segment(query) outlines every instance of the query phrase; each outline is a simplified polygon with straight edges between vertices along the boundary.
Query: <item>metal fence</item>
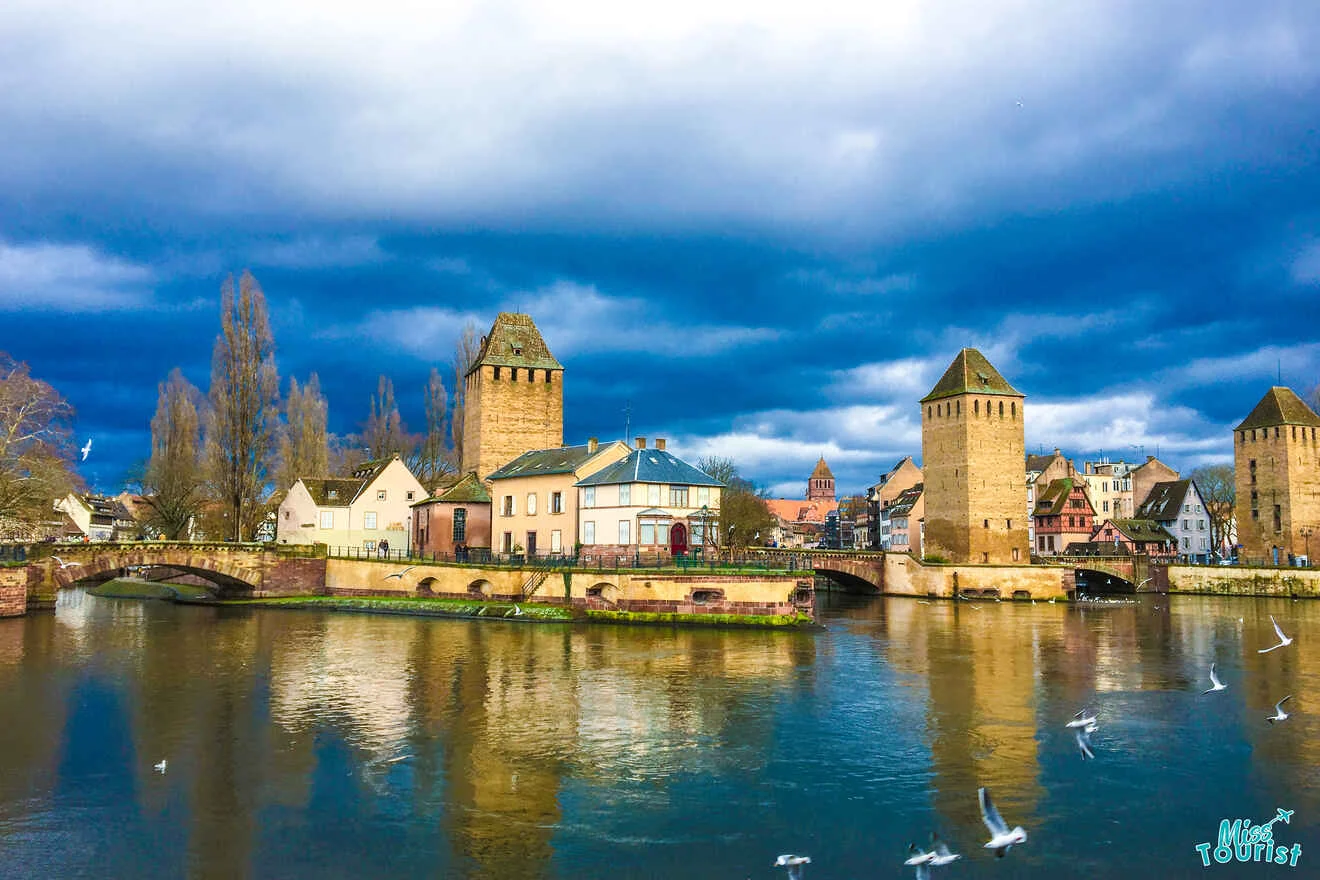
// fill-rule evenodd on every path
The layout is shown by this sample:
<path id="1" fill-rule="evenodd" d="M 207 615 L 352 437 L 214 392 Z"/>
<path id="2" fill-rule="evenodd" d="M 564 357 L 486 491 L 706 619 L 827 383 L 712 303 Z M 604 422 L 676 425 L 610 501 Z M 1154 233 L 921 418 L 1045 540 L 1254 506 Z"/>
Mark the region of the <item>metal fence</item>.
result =
<path id="1" fill-rule="evenodd" d="M 372 550 L 357 546 L 330 546 L 327 552 L 329 558 L 390 561 L 404 564 L 439 563 L 462 564 L 516 568 L 611 570 L 646 569 L 709 570 L 803 571 L 811 568 L 809 559 L 801 557 L 796 568 L 787 557 L 770 559 L 763 556 L 736 556 L 711 554 L 707 557 L 650 553 L 595 552 L 587 550 L 577 554 L 549 553 L 530 555 L 523 553 L 494 553 L 485 548 L 473 548 L 455 553 L 419 552 L 404 549 Z"/>

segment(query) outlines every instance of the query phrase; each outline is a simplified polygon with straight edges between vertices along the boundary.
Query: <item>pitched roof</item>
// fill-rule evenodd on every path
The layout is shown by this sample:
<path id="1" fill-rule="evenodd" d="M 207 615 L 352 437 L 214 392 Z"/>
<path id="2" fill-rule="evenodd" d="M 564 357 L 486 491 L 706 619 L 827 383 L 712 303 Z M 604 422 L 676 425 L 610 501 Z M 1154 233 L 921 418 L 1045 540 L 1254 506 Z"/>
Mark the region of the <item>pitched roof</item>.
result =
<path id="1" fill-rule="evenodd" d="M 903 516 L 910 514 L 924 491 L 924 483 L 919 483 L 909 489 L 905 490 L 898 495 L 893 504 L 886 508 L 886 512 L 891 519 L 896 516 Z"/>
<path id="2" fill-rule="evenodd" d="M 1282 386 L 1275 386 L 1270 389 L 1242 423 L 1233 430 L 1239 430 L 1286 425 L 1300 425 L 1320 427 L 1320 418 L 1292 389 Z"/>
<path id="3" fill-rule="evenodd" d="M 1131 551 L 1127 545 L 1100 541 L 1090 541 L 1086 542 L 1070 542 L 1063 552 L 1063 556 L 1088 556 L 1097 557 L 1130 555 Z"/>
<path id="4" fill-rule="evenodd" d="M 1020 397 L 1025 396 L 1012 387 L 977 349 L 965 348 L 960 351 L 944 374 L 929 394 L 922 398 L 921 403 L 967 393 L 1009 395 Z"/>
<path id="5" fill-rule="evenodd" d="M 607 448 L 608 444 L 599 447 L 594 451 L 586 444 L 574 446 L 563 446 L 526 452 L 486 477 L 490 481 L 512 478 L 551 474 L 569 474 L 574 472 L 600 450 Z"/>
<path id="6" fill-rule="evenodd" d="M 531 317 L 525 314 L 501 312 L 497 316 L 489 334 L 483 337 L 478 354 L 468 373 L 483 365 L 489 365 L 561 370 L 564 366 L 554 358 Z"/>
<path id="7" fill-rule="evenodd" d="M 837 508 L 837 502 L 811 501 L 792 499 L 765 499 L 766 504 L 771 513 L 781 520 L 791 523 L 822 523 L 829 512 Z"/>
<path id="8" fill-rule="evenodd" d="M 586 486 L 629 483 L 655 483 L 677 485 L 721 487 L 725 485 L 697 468 L 684 462 L 665 450 L 653 449 L 635 449 L 628 456 L 577 482 L 575 486 Z"/>
<path id="9" fill-rule="evenodd" d="M 1042 472 L 1047 468 L 1054 458 L 1054 455 L 1047 455 L 1029 454 L 1026 459 L 1025 464 L 1025 470 L 1028 472 Z"/>
<path id="10" fill-rule="evenodd" d="M 819 460 L 810 476 L 811 479 L 834 479 L 833 475 L 822 456 Z"/>
<path id="11" fill-rule="evenodd" d="M 1036 503 L 1032 513 L 1033 516 L 1056 515 L 1063 513 L 1066 508 L 1069 497 L 1073 489 L 1073 481 L 1070 477 L 1052 480 L 1044 489 L 1039 491 L 1036 497 Z"/>
<path id="12" fill-rule="evenodd" d="M 1132 519 L 1114 519 L 1104 521 L 1111 524 L 1127 538 L 1135 543 L 1164 542 L 1174 542 L 1175 538 L 1158 523 L 1151 520 L 1134 518 Z"/>
<path id="13" fill-rule="evenodd" d="M 491 498 L 484 485 L 474 472 L 469 472 L 445 488 L 430 497 L 411 505 L 415 507 L 422 504 L 442 502 L 447 503 L 491 503 Z"/>
<path id="14" fill-rule="evenodd" d="M 1177 519 L 1192 481 L 1188 478 L 1179 480 L 1158 482 L 1153 485 L 1146 499 L 1137 511 L 1137 518 L 1161 522 L 1169 522 Z"/>
<path id="15" fill-rule="evenodd" d="M 362 478 L 300 478 L 317 507 L 348 507 L 365 484 Z"/>

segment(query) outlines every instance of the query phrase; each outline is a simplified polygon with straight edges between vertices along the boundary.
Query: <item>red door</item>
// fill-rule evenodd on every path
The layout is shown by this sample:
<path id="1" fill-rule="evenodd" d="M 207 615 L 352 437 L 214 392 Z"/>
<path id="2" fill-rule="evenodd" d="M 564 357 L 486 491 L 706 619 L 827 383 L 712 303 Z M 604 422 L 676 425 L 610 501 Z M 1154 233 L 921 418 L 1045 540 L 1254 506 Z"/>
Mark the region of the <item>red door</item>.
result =
<path id="1" fill-rule="evenodd" d="M 670 529 L 670 545 L 671 553 L 675 555 L 688 552 L 688 538 L 686 526 L 680 522 L 675 522 Z"/>

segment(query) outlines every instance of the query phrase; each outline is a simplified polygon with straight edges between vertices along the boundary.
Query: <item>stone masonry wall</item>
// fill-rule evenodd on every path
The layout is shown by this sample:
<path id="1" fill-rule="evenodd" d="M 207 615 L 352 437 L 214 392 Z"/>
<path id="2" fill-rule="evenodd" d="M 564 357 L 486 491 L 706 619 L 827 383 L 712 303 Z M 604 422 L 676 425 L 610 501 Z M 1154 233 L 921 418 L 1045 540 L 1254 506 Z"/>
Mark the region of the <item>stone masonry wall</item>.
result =
<path id="1" fill-rule="evenodd" d="M 28 575 L 26 567 L 0 568 L 0 618 L 21 616 L 27 612 L 28 592 Z"/>
<path id="2" fill-rule="evenodd" d="M 1320 447 L 1320 431 L 1309 427 L 1284 425 L 1236 432 L 1234 436 L 1235 452 L 1236 517 L 1243 557 L 1255 561 L 1272 560 L 1272 547 L 1279 546 L 1281 562 L 1290 553 L 1303 555 L 1315 544 L 1315 554 L 1320 555 Z M 1279 522 L 1276 530 L 1274 511 L 1276 504 L 1279 509 Z M 1301 533 L 1304 528 L 1312 531 L 1309 540 Z"/>
<path id="3" fill-rule="evenodd" d="M 885 556 L 884 593 L 889 594 L 941 598 L 952 598 L 956 595 L 968 598 L 1066 599 L 1075 588 L 1073 571 L 1069 568 L 1039 565 L 926 565 L 907 555 L 890 553 Z"/>
<path id="4" fill-rule="evenodd" d="M 550 370 L 548 383 L 545 370 L 535 369 L 529 379 L 529 369 L 483 365 L 469 376 L 465 387 L 464 470 L 475 470 L 480 480 L 526 451 L 557 447 L 563 444 L 563 370 Z M 498 368 L 499 378 L 494 378 Z"/>
<path id="5" fill-rule="evenodd" d="M 1320 569 L 1227 567 L 1221 566 L 1169 566 L 1169 592 L 1237 596 L 1299 597 L 1320 598 Z"/>

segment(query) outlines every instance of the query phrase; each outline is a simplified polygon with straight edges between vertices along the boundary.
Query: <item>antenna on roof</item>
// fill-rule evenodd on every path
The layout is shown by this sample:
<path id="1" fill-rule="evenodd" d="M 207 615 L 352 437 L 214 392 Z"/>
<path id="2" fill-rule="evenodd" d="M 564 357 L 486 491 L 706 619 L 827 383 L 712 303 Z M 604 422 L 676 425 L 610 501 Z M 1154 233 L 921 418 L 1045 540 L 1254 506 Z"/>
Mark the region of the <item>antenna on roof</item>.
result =
<path id="1" fill-rule="evenodd" d="M 632 445 L 632 440 L 630 434 L 630 427 L 631 407 L 630 400 L 626 400 L 623 410 L 625 417 L 625 422 L 624 441 L 630 448 Z"/>

